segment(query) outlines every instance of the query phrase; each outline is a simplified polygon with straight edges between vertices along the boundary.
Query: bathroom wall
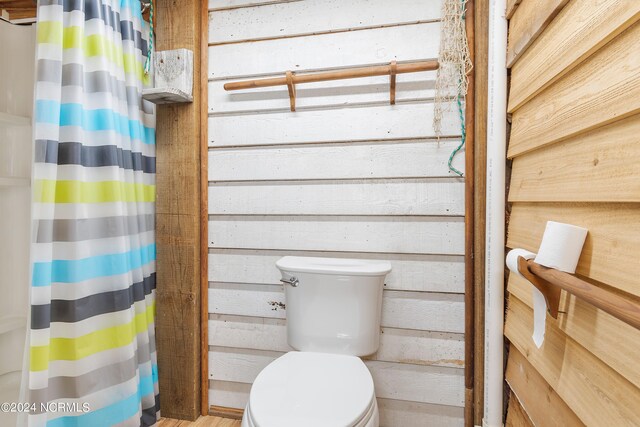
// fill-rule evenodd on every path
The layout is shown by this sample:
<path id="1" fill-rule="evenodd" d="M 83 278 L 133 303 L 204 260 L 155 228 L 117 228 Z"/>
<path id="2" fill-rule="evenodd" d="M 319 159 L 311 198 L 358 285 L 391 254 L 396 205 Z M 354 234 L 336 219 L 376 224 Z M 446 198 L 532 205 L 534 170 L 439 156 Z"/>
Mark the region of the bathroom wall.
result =
<path id="1" fill-rule="evenodd" d="M 209 312 L 209 365 L 210 405 L 244 409 L 252 382 L 261 369 L 290 348 L 286 345 L 284 295 L 275 261 L 284 255 L 389 259 L 393 266 L 384 291 L 381 348 L 365 361 L 374 378 L 383 426 L 462 425 L 464 398 L 463 370 L 464 366 L 464 181 L 447 171 L 447 158 L 459 142 L 460 122 L 455 110 L 445 117 L 444 138 L 437 143 L 432 127 L 435 72 L 398 75 L 397 105 L 389 106 L 389 77 L 376 77 L 309 84 L 297 86 L 297 113 L 290 112 L 286 86 L 228 93 L 221 88 L 226 82 L 258 77 L 281 76 L 286 69 L 299 73 L 404 61 L 430 59 L 438 57 L 440 0 L 351 0 L 253 1 L 209 0 Z M 459 156 L 453 164 L 463 170 L 463 156 Z"/>
<path id="2" fill-rule="evenodd" d="M 18 401 L 28 310 L 30 229 L 32 141 L 31 119 L 33 104 L 35 49 L 35 26 L 16 26 L 0 20 L 0 99 L 0 292 L 2 296 L 0 300 L 0 402 Z M 0 425 L 14 425 L 16 414 L 0 413 Z"/>
<path id="3" fill-rule="evenodd" d="M 589 231 L 576 274 L 604 288 L 622 291 L 631 304 L 638 304 L 640 268 L 640 186 L 638 161 L 640 154 L 640 2 L 616 0 L 579 0 L 539 2 L 535 0 L 522 0 L 517 7 L 511 2 L 508 64 L 511 69 L 509 108 L 513 118 L 507 157 L 514 160 L 508 199 L 511 205 L 507 246 L 537 251 L 548 219 L 586 227 Z M 557 320 L 547 316 L 545 342 L 539 350 L 532 342 L 533 318 L 531 284 L 510 274 L 505 333 L 511 344 L 505 378 L 519 403 L 509 409 L 508 419 L 520 419 L 520 404 L 533 426 L 640 425 L 640 364 L 640 331 L 579 299 L 563 295 Z"/>

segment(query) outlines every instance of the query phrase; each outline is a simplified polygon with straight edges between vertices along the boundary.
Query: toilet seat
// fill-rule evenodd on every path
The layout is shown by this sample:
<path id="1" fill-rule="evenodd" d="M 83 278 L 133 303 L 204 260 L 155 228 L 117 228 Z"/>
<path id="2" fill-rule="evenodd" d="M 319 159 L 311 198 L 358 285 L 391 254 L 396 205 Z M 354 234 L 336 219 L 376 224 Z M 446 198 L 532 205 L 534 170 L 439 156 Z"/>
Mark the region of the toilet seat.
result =
<path id="1" fill-rule="evenodd" d="M 377 408 L 372 377 L 364 364 L 358 357 L 334 354 L 294 351 L 286 354 L 277 359 L 260 372 L 253 384 L 245 413 L 246 425 L 261 427 L 352 427 L 369 425 L 370 420 L 377 417 Z"/>

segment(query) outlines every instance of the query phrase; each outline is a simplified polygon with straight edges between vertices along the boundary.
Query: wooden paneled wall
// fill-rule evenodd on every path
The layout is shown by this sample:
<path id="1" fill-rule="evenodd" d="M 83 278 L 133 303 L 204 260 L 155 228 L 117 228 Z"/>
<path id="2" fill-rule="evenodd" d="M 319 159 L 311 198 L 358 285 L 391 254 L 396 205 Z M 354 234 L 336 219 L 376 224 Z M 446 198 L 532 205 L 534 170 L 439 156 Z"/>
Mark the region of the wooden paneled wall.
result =
<path id="1" fill-rule="evenodd" d="M 578 275 L 601 286 L 620 291 L 632 302 L 640 302 L 640 165 L 640 2 L 632 0 L 524 0 L 511 3 L 508 63 L 511 68 L 509 107 L 513 119 L 507 158 L 514 159 L 508 200 L 512 205 L 507 245 L 537 252 L 547 220 L 555 220 L 588 228 L 589 232 L 577 271 Z M 640 366 L 637 361 L 640 350 L 640 331 L 571 296 L 563 295 L 558 320 L 547 316 L 546 337 L 542 347 L 537 350 L 532 340 L 533 318 L 531 284 L 510 274 L 505 334 L 511 343 L 506 378 L 517 400 L 508 412 L 516 420 L 520 405 L 535 426 L 640 425 Z"/>
<path id="2" fill-rule="evenodd" d="M 389 77 L 376 77 L 301 85 L 297 89 L 297 112 L 290 113 L 286 86 L 239 92 L 225 92 L 222 87 L 226 82 L 257 76 L 276 76 L 288 69 L 299 73 L 403 61 L 438 58 L 441 1 L 419 0 L 353 0 L 252 1 L 210 0 L 209 65 L 209 352 L 210 405 L 244 409 L 254 377 L 274 359 L 290 349 L 286 342 L 286 312 L 279 308 L 284 296 L 275 262 L 282 255 L 296 255 L 388 259 L 394 265 L 384 290 L 381 348 L 365 361 L 374 378 L 383 426 L 462 425 L 464 398 L 464 181 L 448 172 L 447 159 L 459 142 L 460 122 L 455 109 L 445 119 L 445 137 L 437 143 L 432 128 L 435 71 L 398 76 L 396 106 L 389 106 Z M 459 169 L 464 167 L 462 154 L 454 163 Z"/>

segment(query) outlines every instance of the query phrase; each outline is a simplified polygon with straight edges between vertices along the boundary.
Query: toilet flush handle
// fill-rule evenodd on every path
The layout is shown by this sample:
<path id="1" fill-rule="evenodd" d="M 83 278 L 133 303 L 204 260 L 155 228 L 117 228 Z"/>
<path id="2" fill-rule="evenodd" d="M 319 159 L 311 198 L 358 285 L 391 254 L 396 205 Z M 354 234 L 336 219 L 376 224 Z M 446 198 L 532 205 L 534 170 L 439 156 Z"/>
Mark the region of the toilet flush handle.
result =
<path id="1" fill-rule="evenodd" d="M 293 276 L 285 280 L 284 278 L 280 279 L 281 282 L 287 284 L 291 285 L 293 287 L 297 287 L 299 283 L 298 279 L 295 277 Z"/>

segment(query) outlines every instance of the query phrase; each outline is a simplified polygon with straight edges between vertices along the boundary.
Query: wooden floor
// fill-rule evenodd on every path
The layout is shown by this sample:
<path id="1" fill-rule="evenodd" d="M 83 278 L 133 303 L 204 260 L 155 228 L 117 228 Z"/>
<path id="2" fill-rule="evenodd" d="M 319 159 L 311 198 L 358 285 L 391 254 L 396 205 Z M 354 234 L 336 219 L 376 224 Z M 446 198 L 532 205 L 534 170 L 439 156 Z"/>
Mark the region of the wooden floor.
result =
<path id="1" fill-rule="evenodd" d="M 239 420 L 229 419 L 212 416 L 202 416 L 195 421 L 187 421 L 168 418 L 161 418 L 158 423 L 158 427 L 241 427 L 241 421 Z"/>

